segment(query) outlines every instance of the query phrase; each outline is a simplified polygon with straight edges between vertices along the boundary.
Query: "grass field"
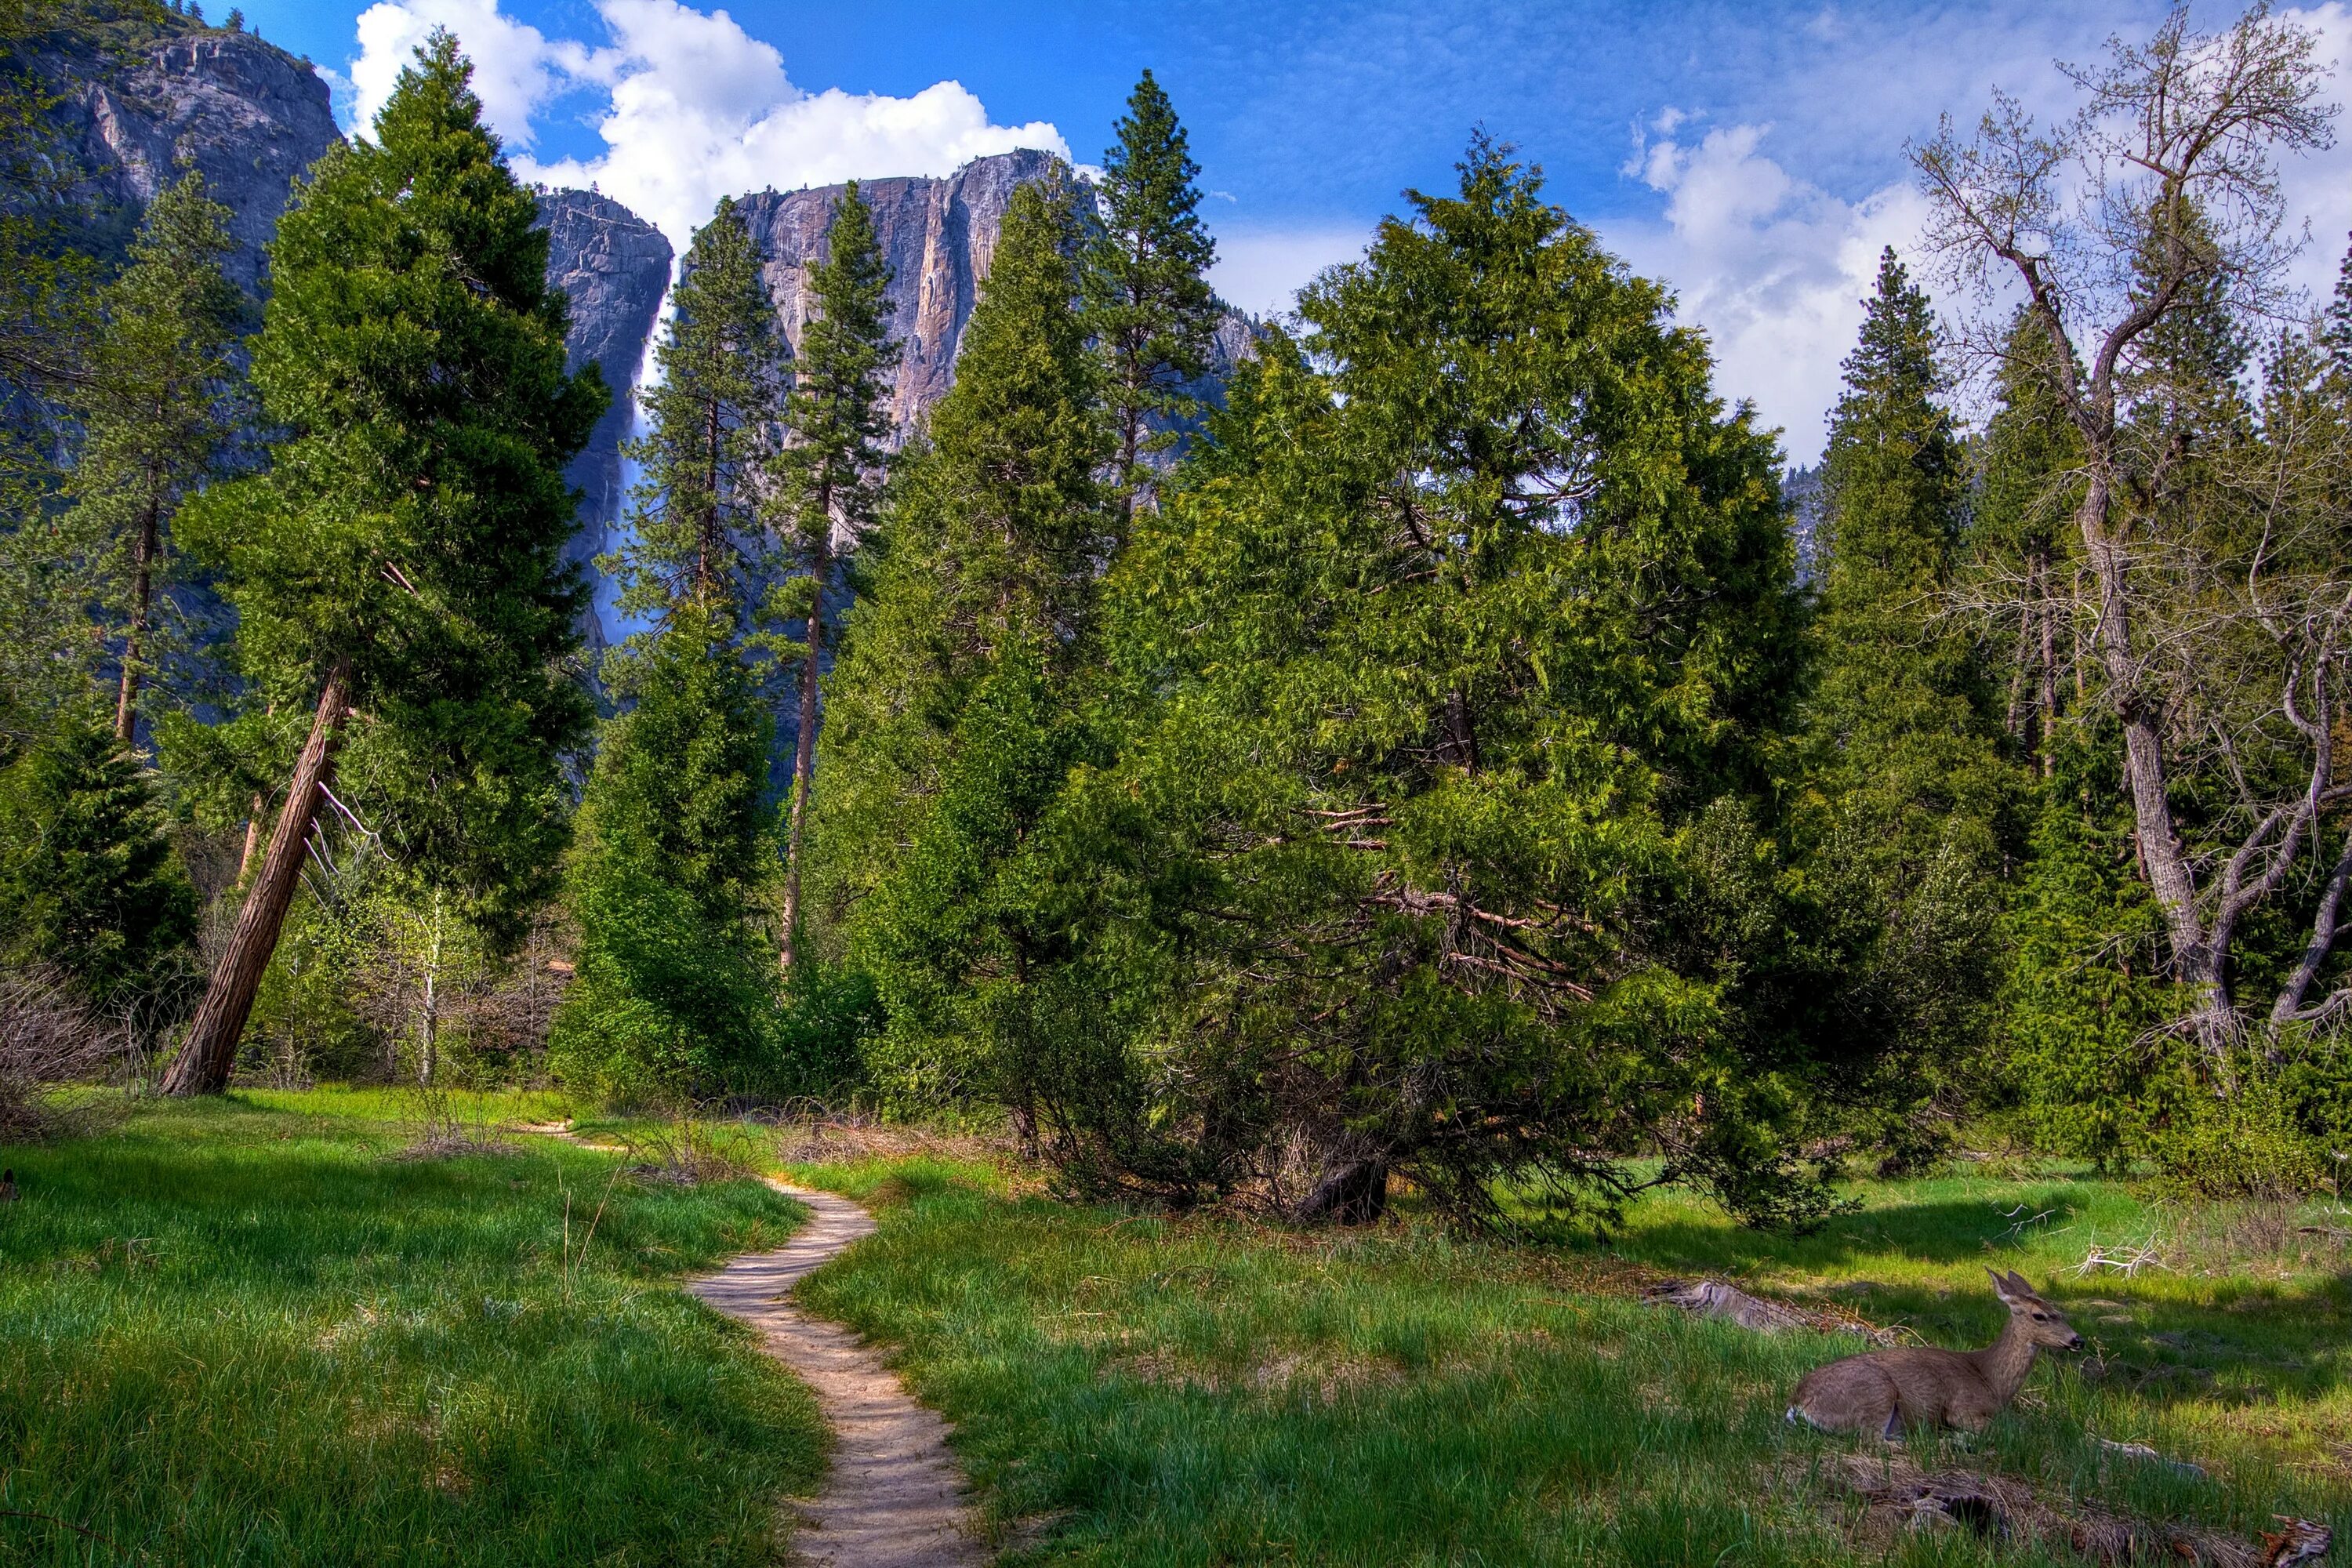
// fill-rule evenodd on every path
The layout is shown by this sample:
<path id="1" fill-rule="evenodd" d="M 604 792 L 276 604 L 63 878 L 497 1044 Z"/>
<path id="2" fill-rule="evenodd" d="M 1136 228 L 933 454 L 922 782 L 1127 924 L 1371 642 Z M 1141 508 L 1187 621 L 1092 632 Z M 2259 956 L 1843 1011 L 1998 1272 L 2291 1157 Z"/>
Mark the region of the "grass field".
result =
<path id="1" fill-rule="evenodd" d="M 505 1154 L 404 1160 L 396 1097 L 323 1092 L 142 1109 L 110 1131 L 55 1145 L 7 1150 L 24 1196 L 0 1215 L 0 1563 L 210 1564 L 765 1563 L 776 1560 L 781 1500 L 813 1488 L 822 1467 L 823 1432 L 811 1400 L 735 1331 L 661 1282 L 742 1248 L 774 1245 L 798 1220 L 797 1208 L 751 1182 L 690 1190 L 611 1181 L 614 1158 L 541 1139 Z M 509 1100 L 501 1112 L 545 1110 Z"/>
<path id="2" fill-rule="evenodd" d="M 1539 1248 L 1465 1239 L 1411 1214 L 1366 1233 L 1303 1233 L 1054 1203 L 1029 1174 L 970 1148 L 791 1167 L 876 1206 L 882 1233 L 808 1282 L 803 1299 L 887 1345 L 920 1394 L 944 1411 L 1008 1564 L 2079 1563 L 2021 1542 L 1997 1550 L 1963 1531 L 1871 1535 L 1826 1476 L 1854 1446 L 1788 1428 L 1780 1415 L 1799 1373 L 1856 1342 L 1829 1335 L 1762 1336 L 1640 1305 L 1634 1287 L 1662 1273 L 1714 1275 L 1955 1344 L 1983 1342 L 1999 1325 L 1983 1268 L 2019 1268 L 2070 1311 L 2094 1352 L 2036 1373 L 2023 1405 L 1971 1445 L 1916 1439 L 1913 1458 L 1996 1470 L 2067 1495 L 2252 1534 L 2283 1512 L 2352 1526 L 2352 1398 L 2342 1384 L 2352 1304 L 2331 1215 L 2158 1209 L 2116 1184 L 2058 1174 L 1867 1184 L 1864 1208 L 1801 1240 L 1741 1232 L 1696 1203 L 1654 1197 L 1609 1244 Z M 583 1261 L 579 1236 L 615 1169 L 609 1155 L 531 1138 L 509 1153 L 404 1160 L 395 1098 L 324 1091 L 142 1110 L 91 1138 L 10 1152 L 26 1199 L 0 1212 L 0 1563 L 756 1563 L 782 1561 L 781 1501 L 815 1485 L 824 1440 L 805 1396 L 667 1279 L 784 1235 L 792 1207 L 747 1182 L 680 1188 L 621 1180 Z M 520 1122 L 561 1114 L 555 1101 L 501 1096 L 472 1114 Z M 2205 1466 L 2207 1479 L 2101 1448 L 2102 1436 Z M 2143 1265 L 2077 1272 L 2094 1249 Z M 744 1152 L 770 1148 L 765 1131 L 726 1134 Z"/>
<path id="3" fill-rule="evenodd" d="M 1881 1556 L 1888 1543 L 1853 1536 L 1846 1507 L 1816 1472 L 1853 1445 L 1789 1429 L 1780 1413 L 1801 1371 L 1858 1344 L 1813 1333 L 1771 1338 L 1639 1305 L 1632 1288 L 1655 1271 L 1706 1272 L 1915 1329 L 1937 1343 L 1985 1343 L 2000 1323 L 1983 1268 L 2020 1268 L 2070 1309 L 2095 1352 L 2034 1377 L 2028 1403 L 1972 1445 L 1941 1444 L 1942 1457 L 2155 1517 L 2200 1521 L 2251 1536 L 2284 1511 L 2352 1526 L 2352 1403 L 2341 1383 L 2348 1299 L 2334 1257 L 2275 1252 L 2218 1275 L 2196 1274 L 2198 1237 L 2168 1238 L 2179 1267 L 2095 1279 L 2073 1273 L 2094 1246 L 2147 1243 L 2168 1218 L 2105 1182 L 1955 1180 L 1872 1186 L 1864 1210 L 1801 1241 L 1743 1233 L 1686 1200 L 1649 1201 L 1612 1246 L 1540 1252 L 1462 1241 L 1423 1224 L 1368 1235 L 1286 1235 L 1215 1220 L 1173 1221 L 1008 1195 L 995 1174 L 971 1166 L 900 1162 L 816 1166 L 803 1175 L 883 1204 L 883 1233 L 805 1288 L 814 1307 L 898 1345 L 916 1387 L 960 1425 L 959 1443 L 1016 1562 L 1044 1563 L 1841 1563 Z M 1943 1532 L 1894 1542 L 1896 1562 L 1994 1561 L 1974 1538 Z M 2095 1437 L 2143 1442 L 2210 1468 L 2207 1481 L 2099 1447 Z M 1996 1560 L 2080 1562 L 2017 1546 Z"/>

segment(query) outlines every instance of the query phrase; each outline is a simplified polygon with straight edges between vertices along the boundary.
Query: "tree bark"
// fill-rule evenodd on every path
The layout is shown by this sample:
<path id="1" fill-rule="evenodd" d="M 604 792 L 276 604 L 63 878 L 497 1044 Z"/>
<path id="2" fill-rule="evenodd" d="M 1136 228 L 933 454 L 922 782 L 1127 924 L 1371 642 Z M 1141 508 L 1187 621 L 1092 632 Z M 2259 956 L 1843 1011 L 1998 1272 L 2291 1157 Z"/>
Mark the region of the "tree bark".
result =
<path id="1" fill-rule="evenodd" d="M 2226 955 L 2218 949 L 2199 914 L 2196 880 L 2172 816 L 2159 717 L 2142 690 L 2133 640 L 2126 552 L 2109 529 L 2111 493 L 2107 474 L 2095 466 L 2077 517 L 2100 601 L 2095 643 L 2125 740 L 2125 773 L 2132 795 L 2139 862 L 2167 923 L 2173 978 L 2190 989 L 2200 1043 L 2217 1055 L 2234 1034 L 2234 1016 L 2226 982 Z"/>
<path id="2" fill-rule="evenodd" d="M 236 884 L 239 888 L 246 887 L 258 845 L 260 829 L 266 804 L 264 795 L 257 791 L 251 799 Z"/>
<path id="3" fill-rule="evenodd" d="M 238 1042 L 298 884 L 308 841 L 348 708 L 352 675 L 347 662 L 338 662 L 328 674 L 308 740 L 298 760 L 257 879 L 246 898 L 229 942 L 184 1044 L 163 1080 L 163 1092 L 178 1096 L 219 1092 L 226 1087 Z"/>
<path id="4" fill-rule="evenodd" d="M 830 488 L 819 497 L 825 531 L 813 548 L 811 565 L 815 592 L 806 624 L 805 650 L 800 677 L 799 707 L 792 797 L 789 812 L 786 873 L 780 946 L 780 967 L 789 976 L 796 962 L 799 911 L 807 803 L 810 793 L 819 703 L 819 659 L 823 639 L 823 597 L 830 564 Z"/>
<path id="5" fill-rule="evenodd" d="M 2312 933 L 2298 964 L 2275 1001 L 2270 1017 L 2273 1027 L 2282 1027 L 2295 1019 L 2303 1005 L 2305 997 L 2333 947 L 2348 884 L 2352 884 L 2352 833 L 2347 833 L 2343 851 L 2334 868 L 2313 921 Z"/>
<path id="6" fill-rule="evenodd" d="M 116 738 L 128 743 L 133 737 L 136 721 L 136 703 L 141 683 L 140 663 L 151 615 L 152 567 L 160 540 L 160 506 L 152 495 L 143 511 L 141 529 L 134 552 L 134 595 L 132 614 L 122 657 L 115 728 Z"/>

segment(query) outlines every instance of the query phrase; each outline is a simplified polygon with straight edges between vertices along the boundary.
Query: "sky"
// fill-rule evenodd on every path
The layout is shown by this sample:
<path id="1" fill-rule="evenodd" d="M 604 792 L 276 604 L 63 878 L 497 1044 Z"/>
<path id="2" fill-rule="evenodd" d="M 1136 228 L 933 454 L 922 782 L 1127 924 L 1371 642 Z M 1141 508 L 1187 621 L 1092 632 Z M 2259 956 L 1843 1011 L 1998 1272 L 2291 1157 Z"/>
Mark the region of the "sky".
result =
<path id="1" fill-rule="evenodd" d="M 249 23 L 328 75 L 344 126 L 362 130 L 412 48 L 435 24 L 447 25 L 475 59 L 487 113 L 527 179 L 598 186 L 658 225 L 679 249 L 720 194 L 888 175 L 942 174 L 971 158 L 1024 145 L 1097 163 L 1139 71 L 1152 68 L 1187 125 L 1220 255 L 1214 282 L 1236 305 L 1274 314 L 1321 268 L 1360 255 L 1373 226 L 1413 188 L 1444 189 L 1472 129 L 1483 127 L 1547 171 L 1547 194 L 1636 268 L 1675 289 L 1679 315 L 1710 334 L 1725 395 L 1752 400 L 1795 462 L 1813 462 L 1882 246 L 1912 249 L 1926 213 L 1906 164 L 1906 143 L 1933 135 L 1942 114 L 1972 123 L 1998 87 L 2048 113 L 2073 101 L 2058 61 L 2095 62 L 2110 35 L 2144 39 L 2164 9 L 2139 0 L 1876 0 L 1869 5 L 1533 0 L 240 0 Z M 2352 228 L 2352 145 L 2310 157 L 2285 171 L 2290 205 L 2314 235 L 2297 276 L 2324 290 Z M 2323 57 L 2352 65 L 2352 9 L 2329 1 L 2287 13 L 2319 31 Z M 2224 26 L 2236 12 L 2206 5 L 2198 21 Z M 2349 69 L 2330 82 L 2331 100 L 2352 98 Z"/>

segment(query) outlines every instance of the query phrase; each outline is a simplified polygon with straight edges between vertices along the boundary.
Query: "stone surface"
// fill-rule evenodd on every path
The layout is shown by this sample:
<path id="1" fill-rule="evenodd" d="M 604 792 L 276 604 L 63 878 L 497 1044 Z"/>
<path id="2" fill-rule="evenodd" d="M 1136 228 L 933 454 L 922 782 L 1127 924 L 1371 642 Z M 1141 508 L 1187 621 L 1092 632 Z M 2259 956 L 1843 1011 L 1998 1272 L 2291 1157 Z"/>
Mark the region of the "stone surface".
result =
<path id="1" fill-rule="evenodd" d="M 224 264 L 233 279 L 255 290 L 263 272 L 264 252 L 295 180 L 341 138 L 333 119 L 327 85 L 310 66 L 250 33 L 179 26 L 109 68 L 90 72 L 81 61 L 59 62 L 65 96 L 57 111 L 100 194 L 131 221 L 187 161 L 204 174 L 213 198 L 228 207 L 238 248 Z"/>
<path id="2" fill-rule="evenodd" d="M 568 554 L 588 571 L 599 604 L 587 629 L 600 647 L 611 633 L 612 587 L 593 571 L 593 557 L 618 543 L 617 525 L 626 508 L 626 487 L 620 447 L 633 429 L 633 390 L 645 363 L 650 336 L 670 279 L 673 250 L 658 230 L 611 198 L 572 189 L 542 194 L 539 200 L 541 226 L 549 233 L 548 279 L 571 300 L 567 343 L 572 369 L 595 363 L 612 394 L 613 403 L 566 475 L 582 495 L 580 528 Z"/>

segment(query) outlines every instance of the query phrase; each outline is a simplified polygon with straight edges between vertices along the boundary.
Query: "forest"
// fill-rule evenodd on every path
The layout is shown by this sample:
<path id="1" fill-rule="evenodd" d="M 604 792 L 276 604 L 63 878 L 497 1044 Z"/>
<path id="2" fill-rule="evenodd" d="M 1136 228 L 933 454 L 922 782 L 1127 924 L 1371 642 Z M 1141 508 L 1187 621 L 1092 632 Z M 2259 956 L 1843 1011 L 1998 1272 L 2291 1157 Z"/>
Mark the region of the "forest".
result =
<path id="1" fill-rule="evenodd" d="M 2063 1171 L 2150 1214 L 2280 1214 L 2327 1242 L 2352 1128 L 2352 255 L 2331 300 L 2304 296 L 2281 171 L 2338 134 L 2312 32 L 2263 7 L 2204 31 L 2183 11 L 2076 73 L 2065 118 L 1963 104 L 1908 153 L 1928 228 L 1881 259 L 1817 468 L 1796 469 L 1675 302 L 1548 197 L 1543 169 L 1485 131 L 1221 370 L 1201 174 L 1168 92 L 1143 72 L 1097 172 L 1060 165 L 1013 190 L 944 396 L 908 428 L 893 423 L 891 265 L 853 181 L 787 314 L 759 234 L 725 198 L 685 248 L 640 387 L 571 361 L 537 197 L 486 124 L 461 37 L 436 33 L 378 115 L 300 176 L 250 290 L 229 269 L 231 214 L 191 167 L 134 213 L 100 200 L 57 130 L 57 63 L 222 29 L 152 0 L 9 0 L 0 39 L 0 1150 L 63 1184 L 78 1142 L 331 1106 L 560 1105 L 571 1127 L 667 1128 L 667 1148 L 792 1124 L 992 1152 L 988 1226 L 935 1159 L 891 1175 L 908 1248 L 1053 1225 L 1038 1204 L 1123 1213 L 1171 1247 L 1234 1224 L 1328 1249 L 1393 1233 L 1396 1311 L 1478 1249 L 1620 1245 L 1682 1271 L 1814 1257 L 1900 1190 Z M 1007 1517 L 1096 1507 L 1088 1480 L 1002 1478 L 1064 1420 L 888 1291 L 830 1275 L 823 1310 L 914 1351 Z M 589 1209 L 654 1273 L 748 1246 L 724 1185 L 593 1199 L 591 1155 L 569 1152 L 559 1300 L 571 1310 Z M 567 464 L 635 396 L 624 527 L 596 561 L 627 635 L 596 637 Z M 770 1488 L 773 1466 L 674 1476 L 648 1456 L 645 1486 Z M 1262 1516 L 1213 1557 L 1266 1561 Z M 1673 1530 L 1608 1560 L 1684 1561 Z M 673 1543 L 614 1561 L 737 1560 Z M 1361 1542 L 1301 1560 L 1383 1561 Z"/>

